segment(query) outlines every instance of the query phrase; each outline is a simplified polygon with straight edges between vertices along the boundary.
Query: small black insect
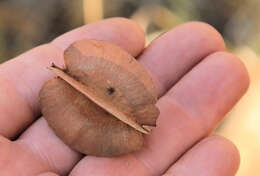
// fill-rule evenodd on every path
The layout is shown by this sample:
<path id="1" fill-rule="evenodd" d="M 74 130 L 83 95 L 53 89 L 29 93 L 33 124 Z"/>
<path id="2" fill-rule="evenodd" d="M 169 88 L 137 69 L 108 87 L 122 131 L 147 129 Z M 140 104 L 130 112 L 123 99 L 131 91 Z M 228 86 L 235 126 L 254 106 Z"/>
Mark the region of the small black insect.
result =
<path id="1" fill-rule="evenodd" d="M 107 89 L 109 95 L 113 94 L 115 91 L 116 90 L 112 87 L 111 87 Z"/>

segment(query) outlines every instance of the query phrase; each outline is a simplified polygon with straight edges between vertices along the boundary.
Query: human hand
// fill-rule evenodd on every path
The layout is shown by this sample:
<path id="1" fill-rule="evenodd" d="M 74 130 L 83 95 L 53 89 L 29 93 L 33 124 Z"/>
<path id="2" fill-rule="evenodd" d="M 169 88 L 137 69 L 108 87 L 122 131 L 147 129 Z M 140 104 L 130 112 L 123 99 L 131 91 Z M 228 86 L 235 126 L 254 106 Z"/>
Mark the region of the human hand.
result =
<path id="1" fill-rule="evenodd" d="M 209 136 L 226 114 L 246 91 L 249 83 L 248 75 L 244 66 L 236 56 L 226 52 L 224 42 L 220 35 L 209 25 L 198 22 L 191 22 L 172 29 L 155 40 L 143 51 L 145 38 L 140 28 L 132 21 L 120 18 L 112 18 L 76 29 L 59 37 L 50 43 L 35 48 L 5 63 L 0 66 L 0 131 L 0 176 L 32 176 L 36 175 L 47 176 L 61 175 L 80 176 L 86 175 L 97 176 L 109 175 L 118 176 L 124 175 L 139 176 L 158 175 L 177 176 L 228 176 L 235 175 L 239 165 L 239 154 L 235 146 L 222 136 Z M 146 144 L 141 151 L 127 155 L 111 158 L 100 158 L 92 156 L 84 156 L 72 150 L 59 139 L 55 135 L 42 117 L 38 118 L 40 114 L 38 99 L 38 92 L 44 82 L 55 75 L 45 69 L 53 62 L 58 65 L 63 65 L 63 52 L 72 42 L 84 39 L 91 39 L 104 40 L 118 45 L 137 58 L 147 69 L 151 75 L 159 93 L 159 100 L 157 104 L 161 113 L 157 121 L 157 127 L 146 138 Z"/>

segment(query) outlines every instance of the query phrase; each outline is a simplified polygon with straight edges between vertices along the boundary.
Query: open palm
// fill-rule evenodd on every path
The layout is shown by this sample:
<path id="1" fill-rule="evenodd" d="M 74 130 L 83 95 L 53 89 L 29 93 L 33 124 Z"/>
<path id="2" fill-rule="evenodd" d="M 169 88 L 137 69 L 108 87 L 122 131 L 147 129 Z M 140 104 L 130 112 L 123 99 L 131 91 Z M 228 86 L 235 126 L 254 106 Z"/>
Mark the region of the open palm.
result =
<path id="1" fill-rule="evenodd" d="M 225 44 L 220 35 L 209 25 L 198 22 L 191 22 L 172 29 L 152 42 L 148 47 L 144 49 L 145 37 L 140 27 L 130 20 L 119 18 L 114 18 L 87 25 L 62 35 L 50 43 L 35 48 L 5 63 L 0 66 L 0 135 L 0 176 L 33 176 L 37 175 L 46 176 L 62 175 L 79 176 L 155 176 L 163 175 L 176 176 L 234 176 L 239 166 L 239 154 L 235 146 L 229 141 L 223 137 L 210 135 L 225 115 L 234 105 L 245 92 L 249 83 L 248 75 L 244 66 L 237 57 L 225 51 Z M 84 156 L 72 150 L 56 137 L 40 114 L 38 98 L 38 93 L 44 82 L 54 76 L 54 75 L 45 68 L 53 62 L 59 65 L 63 65 L 63 52 L 72 42 L 84 39 L 92 39 L 108 41 L 117 45 L 126 50 L 143 64 L 151 75 L 159 93 L 159 100 L 157 104 L 161 113 L 158 119 L 156 128 L 146 137 L 144 148 L 139 152 L 112 158 L 100 158 L 92 156 Z"/>

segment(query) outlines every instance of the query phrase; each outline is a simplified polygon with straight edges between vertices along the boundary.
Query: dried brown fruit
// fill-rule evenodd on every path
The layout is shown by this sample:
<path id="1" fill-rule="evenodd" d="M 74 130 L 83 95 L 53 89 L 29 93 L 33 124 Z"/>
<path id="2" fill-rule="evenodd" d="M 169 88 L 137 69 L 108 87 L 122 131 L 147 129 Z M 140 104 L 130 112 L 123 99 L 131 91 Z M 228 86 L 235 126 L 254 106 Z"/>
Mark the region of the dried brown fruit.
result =
<path id="1" fill-rule="evenodd" d="M 83 40 L 73 44 L 64 52 L 64 58 L 66 67 L 64 70 L 53 66 L 49 68 L 59 76 L 46 82 L 41 89 L 40 94 L 40 102 L 42 112 L 49 125 L 64 142 L 74 149 L 85 154 L 100 156 L 114 156 L 139 150 L 143 144 L 143 133 L 147 134 L 149 131 L 146 126 L 155 126 L 159 111 L 155 104 L 157 100 L 157 94 L 151 79 L 146 71 L 141 64 L 136 61 L 133 57 L 120 48 L 107 42 L 92 40 Z"/>

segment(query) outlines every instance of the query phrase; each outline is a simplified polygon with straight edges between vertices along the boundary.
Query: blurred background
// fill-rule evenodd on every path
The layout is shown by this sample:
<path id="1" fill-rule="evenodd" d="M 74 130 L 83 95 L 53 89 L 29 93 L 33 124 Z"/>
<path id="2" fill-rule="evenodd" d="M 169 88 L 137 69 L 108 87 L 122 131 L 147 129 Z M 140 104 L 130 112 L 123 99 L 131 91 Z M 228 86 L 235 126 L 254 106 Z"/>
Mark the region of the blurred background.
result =
<path id="1" fill-rule="evenodd" d="M 251 79 L 251 84 L 248 92 L 229 114 L 228 117 L 215 132 L 228 138 L 234 142 L 238 147 L 241 153 L 241 166 L 237 176 L 259 176 L 260 172 L 259 166 L 260 160 L 260 92 L 260 61 L 259 57 L 260 53 L 260 0 L 219 0 L 215 1 L 209 0 L 110 0 L 46 0 L 42 1 L 28 0 L 0 0 L 0 63 L 1 63 L 33 47 L 50 41 L 61 34 L 79 26 L 109 17 L 120 16 L 130 18 L 138 22 L 146 32 L 147 36 L 147 45 L 152 40 L 162 33 L 177 25 L 193 20 L 198 20 L 206 22 L 215 27 L 224 37 L 229 51 L 236 53 L 245 63 L 249 71 Z"/>

